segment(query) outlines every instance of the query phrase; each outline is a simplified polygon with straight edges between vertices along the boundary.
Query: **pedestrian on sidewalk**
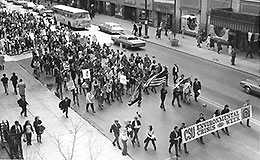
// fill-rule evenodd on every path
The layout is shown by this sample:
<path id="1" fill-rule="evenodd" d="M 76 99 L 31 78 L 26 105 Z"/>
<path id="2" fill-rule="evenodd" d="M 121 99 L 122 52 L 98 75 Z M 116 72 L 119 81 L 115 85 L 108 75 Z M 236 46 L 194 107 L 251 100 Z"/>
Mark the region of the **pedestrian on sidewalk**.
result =
<path id="1" fill-rule="evenodd" d="M 23 81 L 23 79 L 20 79 L 18 85 L 17 85 L 20 96 L 21 97 L 25 97 L 25 91 L 26 85 Z"/>
<path id="2" fill-rule="evenodd" d="M 135 34 L 133 35 L 137 36 L 138 28 L 136 22 L 134 22 L 133 25 L 132 34 Z"/>
<path id="3" fill-rule="evenodd" d="M 209 43 L 210 51 L 212 48 L 214 52 L 215 50 L 215 43 L 213 37 L 211 37 L 210 40 L 210 45 Z"/>
<path id="4" fill-rule="evenodd" d="M 142 24 L 143 23 L 139 22 L 138 27 L 138 33 L 139 35 L 137 36 L 141 37 L 142 35 Z"/>
<path id="5" fill-rule="evenodd" d="M 134 145 L 136 142 L 139 148 L 140 146 L 138 135 L 139 129 L 140 131 L 141 124 L 140 119 L 139 121 L 138 117 L 134 117 L 134 120 L 132 121 L 133 135 L 134 133 L 132 141 L 133 145 Z"/>
<path id="6" fill-rule="evenodd" d="M 199 118 L 200 119 L 196 120 L 196 124 L 200 123 L 206 120 L 203 113 L 200 113 Z M 198 140 L 203 144 L 205 144 L 203 140 L 203 136 L 200 137 L 196 139 Z"/>
<path id="7" fill-rule="evenodd" d="M 202 41 L 202 37 L 200 33 L 198 33 L 196 38 L 197 40 L 197 47 L 201 48 Z"/>
<path id="8" fill-rule="evenodd" d="M 78 97 L 79 94 L 78 87 L 76 84 L 75 87 L 71 90 L 73 98 L 73 101 L 74 105 L 78 105 L 78 108 L 80 106 L 79 103 L 79 95 Z"/>
<path id="9" fill-rule="evenodd" d="M 113 146 L 116 146 L 116 144 L 121 151 L 121 148 L 119 144 L 119 138 L 120 130 L 121 126 L 118 119 L 115 119 L 114 122 L 115 123 L 111 125 L 110 129 L 110 133 L 114 133 L 115 138 L 113 142 L 112 141 Z"/>
<path id="10" fill-rule="evenodd" d="M 178 146 L 179 148 L 179 150 L 181 150 L 182 136 L 182 129 L 186 128 L 186 124 L 184 123 L 182 123 L 181 127 L 179 129 L 179 133 L 180 137 Z M 187 144 L 185 143 L 183 143 L 185 153 L 188 154 L 189 154 L 188 150 L 187 149 Z"/>
<path id="11" fill-rule="evenodd" d="M 45 128 L 42 124 L 42 122 L 39 117 L 40 116 L 36 116 L 35 119 L 34 123 L 33 121 L 33 126 L 37 136 L 37 142 L 42 143 L 42 137 L 41 136 L 43 132 L 45 129 Z"/>
<path id="12" fill-rule="evenodd" d="M 26 138 L 27 145 L 33 145 L 31 143 L 32 135 L 34 132 L 33 128 L 29 120 L 28 120 L 26 121 L 25 122 L 25 123 L 23 127 L 24 134 Z"/>
<path id="13" fill-rule="evenodd" d="M 169 150 L 168 148 L 169 153 L 171 153 L 171 149 L 173 146 L 174 144 L 175 148 L 175 151 L 176 157 L 180 157 L 180 155 L 178 153 L 178 146 L 180 138 L 178 127 L 179 126 L 175 126 L 173 131 L 171 132 L 169 138 L 170 138 L 169 142 L 170 142 Z"/>
<path id="14" fill-rule="evenodd" d="M 229 106 L 226 104 L 225 103 L 224 109 L 221 111 L 221 115 L 225 114 L 230 112 Z M 228 129 L 228 127 L 223 128 L 221 130 L 229 136 L 230 135 Z"/>
<path id="15" fill-rule="evenodd" d="M 230 46 L 232 47 L 231 54 L 231 65 L 235 65 L 236 51 L 234 47 L 235 46 Z"/>
<path id="16" fill-rule="evenodd" d="M 157 27 L 156 30 L 156 38 L 162 39 L 161 38 L 161 31 L 162 31 L 161 27 Z"/>
<path id="17" fill-rule="evenodd" d="M 220 113 L 220 110 L 218 109 L 216 110 L 215 111 L 213 115 L 213 119 L 215 117 L 217 117 L 221 115 Z M 220 138 L 220 136 L 218 130 L 215 132 L 217 133 L 217 137 Z M 216 133 L 212 132 L 213 135 L 216 135 L 214 134 Z"/>
<path id="18" fill-rule="evenodd" d="M 219 55 L 221 50 L 222 52 L 222 47 L 221 40 L 218 40 L 217 43 L 217 52 Z"/>
<path id="19" fill-rule="evenodd" d="M 248 48 L 246 56 L 246 59 L 249 55 L 253 60 L 253 54 L 252 56 L 253 51 L 251 43 L 253 42 L 249 42 Z"/>
<path id="20" fill-rule="evenodd" d="M 146 133 L 146 137 L 144 141 L 145 145 L 144 148 L 146 152 L 147 150 L 147 148 L 150 141 L 152 142 L 155 152 L 156 150 L 156 143 L 155 145 L 156 138 L 154 133 L 154 129 L 153 129 L 152 125 L 149 125 Z"/>
<path id="21" fill-rule="evenodd" d="M 244 107 L 248 107 L 249 108 L 253 106 L 250 104 L 250 101 L 248 98 L 243 106 Z M 246 120 L 247 126 L 248 127 L 250 128 L 251 127 L 249 123 L 250 120 L 249 116 Z M 241 120 L 240 124 L 243 125 L 243 123 Z M 252 114 L 251 112 L 250 114 Z"/>
<path id="22" fill-rule="evenodd" d="M 198 102 L 197 98 L 198 98 L 201 93 L 201 84 L 199 80 L 197 79 L 199 78 L 195 78 L 193 84 L 194 97 L 196 102 Z"/>
<path id="23" fill-rule="evenodd" d="M 182 37 L 184 40 L 185 36 L 184 38 L 185 30 L 185 26 L 183 26 L 181 30 Z"/>
<path id="24" fill-rule="evenodd" d="M 61 112 L 65 113 L 66 118 L 68 118 L 68 108 L 70 107 L 71 101 L 68 97 L 64 97 L 66 98 L 59 103 L 59 108 L 63 111 Z"/>
<path id="25" fill-rule="evenodd" d="M 86 111 L 89 112 L 89 105 L 91 108 L 93 113 L 96 113 L 94 109 L 94 105 L 93 100 L 94 96 L 91 91 L 92 90 L 88 90 L 86 96 Z"/>
<path id="26" fill-rule="evenodd" d="M 166 111 L 165 106 L 164 104 L 167 93 L 167 88 L 166 90 L 164 83 L 161 89 L 161 97 L 160 95 L 161 101 L 160 108 L 164 110 L 165 111 Z"/>
<path id="27" fill-rule="evenodd" d="M 18 122 L 20 121 L 15 121 L 14 125 L 11 127 L 11 132 L 12 134 L 16 134 L 18 136 L 16 137 L 19 142 L 21 142 L 21 138 L 23 133 L 23 129 L 20 123 Z"/>
<path id="28" fill-rule="evenodd" d="M 8 83 L 9 79 L 7 78 L 5 73 L 4 73 L 2 78 L 1 79 L 2 85 L 3 83 L 4 93 L 6 93 L 7 96 L 8 94 Z"/>
<path id="29" fill-rule="evenodd" d="M 15 95 L 17 95 L 17 87 L 18 81 L 18 77 L 13 71 L 11 78 L 10 79 L 12 82 L 13 87 Z"/>
<path id="30" fill-rule="evenodd" d="M 22 110 L 20 113 L 21 117 L 24 112 L 24 116 L 27 117 L 27 105 L 29 105 L 24 96 L 20 98 L 17 102 L 20 108 L 21 106 Z"/>

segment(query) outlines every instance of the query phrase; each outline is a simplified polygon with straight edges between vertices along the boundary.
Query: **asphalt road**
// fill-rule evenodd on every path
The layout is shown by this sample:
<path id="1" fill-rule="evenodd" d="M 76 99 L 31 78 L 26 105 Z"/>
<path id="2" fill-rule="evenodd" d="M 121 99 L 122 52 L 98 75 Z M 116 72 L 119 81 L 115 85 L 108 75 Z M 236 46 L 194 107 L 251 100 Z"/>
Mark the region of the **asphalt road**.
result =
<path id="1" fill-rule="evenodd" d="M 198 58 L 192 57 L 176 51 L 170 50 L 160 46 L 154 45 L 148 43 L 144 50 L 125 51 L 127 55 L 138 52 L 143 56 L 146 52 L 150 55 L 155 55 L 157 61 L 169 67 L 171 73 L 171 66 L 176 62 L 180 67 L 180 72 L 187 76 L 192 75 L 199 78 L 202 84 L 202 96 L 220 104 L 229 104 L 232 109 L 239 108 L 243 104 L 246 99 L 250 99 L 253 105 L 253 117 L 259 121 L 259 97 L 245 94 L 239 85 L 239 81 L 243 79 L 256 77 L 243 73 L 215 64 L 204 61 Z M 162 160 L 171 157 L 168 152 L 168 141 L 169 133 L 175 125 L 179 126 L 181 122 L 185 122 L 189 125 L 193 124 L 198 117 L 199 113 L 203 112 L 207 118 L 210 118 L 217 107 L 201 100 L 197 103 L 192 100 L 192 105 L 187 105 L 183 104 L 181 108 L 171 106 L 171 100 L 172 96 L 170 86 L 166 101 L 166 113 L 159 109 L 159 94 L 144 95 L 144 99 L 142 105 L 142 127 L 140 131 L 140 138 L 142 141 L 145 137 L 145 133 L 148 125 L 151 124 L 154 126 L 157 139 L 157 151 L 153 151 L 152 147 L 145 151 L 143 149 L 143 143 L 141 143 L 141 148 L 134 148 L 129 144 L 129 153 L 135 160 Z M 252 124 L 252 128 L 249 129 L 238 124 L 230 127 L 231 136 L 226 136 L 220 131 L 221 140 L 211 134 L 204 137 L 205 145 L 202 145 L 196 141 L 188 142 L 188 147 L 190 155 L 181 154 L 181 159 L 193 160 L 224 159 L 237 160 L 244 159 L 248 159 L 252 160 L 259 159 L 260 153 L 259 126 Z M 80 98 L 81 107 L 73 106 L 76 111 L 112 140 L 113 136 L 109 132 L 109 128 L 115 118 L 119 118 L 122 124 L 125 119 L 131 119 L 135 116 L 136 106 L 128 108 L 126 103 L 130 96 L 124 96 L 123 103 L 115 102 L 110 106 L 106 105 L 104 110 L 97 109 L 97 113 L 93 115 L 85 112 L 84 106 L 85 100 L 83 94 Z M 17 62 L 32 74 L 30 66 L 30 59 L 25 59 Z M 41 81 L 47 84 L 54 83 L 53 79 L 42 76 Z M 108 40 L 110 36 L 106 34 L 96 31 L 93 33 L 97 34 L 98 40 L 100 35 Z M 94 31 L 79 31 L 83 34 L 92 34 Z M 203 103 L 207 103 L 209 107 L 205 108 L 201 107 Z M 69 92 L 64 94 L 72 97 Z M 116 50 L 120 47 L 113 46 Z M 172 78 L 170 77 L 170 83 Z"/>

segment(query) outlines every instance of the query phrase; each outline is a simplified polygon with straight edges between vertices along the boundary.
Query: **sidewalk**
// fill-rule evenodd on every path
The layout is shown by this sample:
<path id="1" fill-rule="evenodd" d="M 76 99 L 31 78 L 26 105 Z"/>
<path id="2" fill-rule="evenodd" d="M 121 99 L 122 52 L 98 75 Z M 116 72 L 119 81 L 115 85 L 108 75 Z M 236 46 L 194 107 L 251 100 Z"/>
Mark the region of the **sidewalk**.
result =
<path id="1" fill-rule="evenodd" d="M 28 118 L 20 116 L 21 109 L 17 104 L 17 99 L 20 97 L 13 94 L 13 89 L 11 85 L 9 87 L 9 96 L 5 95 L 2 86 L 0 88 L 0 120 L 8 120 L 11 127 L 16 119 L 23 125 L 26 120 L 30 120 L 33 124 L 34 117 L 38 115 L 43 122 L 43 125 L 47 128 L 42 136 L 42 144 L 36 143 L 36 135 L 33 133 L 32 142 L 33 146 L 28 146 L 24 143 L 22 143 L 24 159 L 29 160 L 40 160 L 47 159 L 45 160 L 64 159 L 63 153 L 67 158 L 73 154 L 73 160 L 80 160 L 84 159 L 89 160 L 130 160 L 131 158 L 127 156 L 123 157 L 120 150 L 113 146 L 110 140 L 106 137 L 71 109 L 69 109 L 69 117 L 67 120 L 58 107 L 59 99 L 51 92 L 15 62 L 7 62 L 5 71 L 0 70 L 0 76 L 5 72 L 9 78 L 12 72 L 16 72 L 17 75 L 24 80 L 27 86 L 26 91 L 26 95 L 29 106 Z M 75 139 L 75 145 L 72 144 Z M 74 152 L 73 150 L 74 145 Z"/>
<path id="2" fill-rule="evenodd" d="M 161 39 L 157 39 L 155 38 L 155 34 L 156 28 L 152 27 L 148 27 L 149 34 L 148 32 L 149 38 L 147 39 L 142 38 L 144 40 L 151 43 L 169 48 L 170 49 L 182 52 L 191 56 L 197 57 L 202 59 L 222 65 L 230 68 L 234 69 L 257 76 L 260 76 L 260 55 L 255 54 L 253 59 L 245 58 L 245 53 L 238 52 L 235 64 L 237 65 L 233 66 L 232 66 L 230 61 L 231 59 L 230 55 L 227 53 L 227 49 L 226 46 L 223 46 L 223 51 L 222 49 L 221 54 L 217 54 L 217 52 L 215 51 L 211 51 L 206 48 L 205 44 L 203 44 L 202 48 L 200 48 L 196 47 L 196 40 L 194 37 L 186 36 L 186 34 L 184 39 L 183 40 L 182 35 L 178 34 L 177 33 L 176 39 L 180 40 L 179 41 L 179 46 L 175 47 L 171 46 L 171 45 L 167 37 L 162 32 L 162 37 Z M 123 20 L 118 18 L 100 14 L 102 15 L 96 15 L 96 17 L 92 20 L 92 24 L 96 25 L 111 21 L 116 23 L 121 24 L 124 29 L 126 34 L 131 34 L 132 26 L 132 22 L 127 20 Z M 144 30 L 143 28 L 143 33 L 141 34 L 144 34 Z"/>

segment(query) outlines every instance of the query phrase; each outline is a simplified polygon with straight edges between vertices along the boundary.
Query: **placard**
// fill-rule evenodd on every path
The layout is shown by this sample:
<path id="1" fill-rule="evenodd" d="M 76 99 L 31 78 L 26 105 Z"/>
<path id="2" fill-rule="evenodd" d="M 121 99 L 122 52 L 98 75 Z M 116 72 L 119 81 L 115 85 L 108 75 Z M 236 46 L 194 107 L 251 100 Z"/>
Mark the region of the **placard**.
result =
<path id="1" fill-rule="evenodd" d="M 90 69 L 83 69 L 82 72 L 83 75 L 83 79 L 90 79 L 91 77 L 90 73 Z"/>

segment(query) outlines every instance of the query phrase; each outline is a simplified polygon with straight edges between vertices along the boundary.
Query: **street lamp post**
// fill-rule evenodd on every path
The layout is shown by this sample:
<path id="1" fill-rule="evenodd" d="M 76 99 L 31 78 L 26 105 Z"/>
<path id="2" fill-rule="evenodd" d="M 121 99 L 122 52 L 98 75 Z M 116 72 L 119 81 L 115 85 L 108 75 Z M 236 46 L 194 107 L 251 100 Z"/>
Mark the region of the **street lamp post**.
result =
<path id="1" fill-rule="evenodd" d="M 149 38 L 148 33 L 148 11 L 147 7 L 148 3 L 147 5 L 147 0 L 145 0 L 145 23 L 144 21 L 145 25 L 145 33 L 144 38 Z"/>
<path id="2" fill-rule="evenodd" d="M 173 0 L 174 4 L 173 8 L 174 6 L 173 20 L 173 24 L 172 29 L 173 39 L 171 39 L 171 45 L 174 46 L 178 46 L 179 39 L 178 41 L 176 38 L 176 33 L 177 35 L 176 31 L 177 33 L 176 22 L 176 0 Z"/>

